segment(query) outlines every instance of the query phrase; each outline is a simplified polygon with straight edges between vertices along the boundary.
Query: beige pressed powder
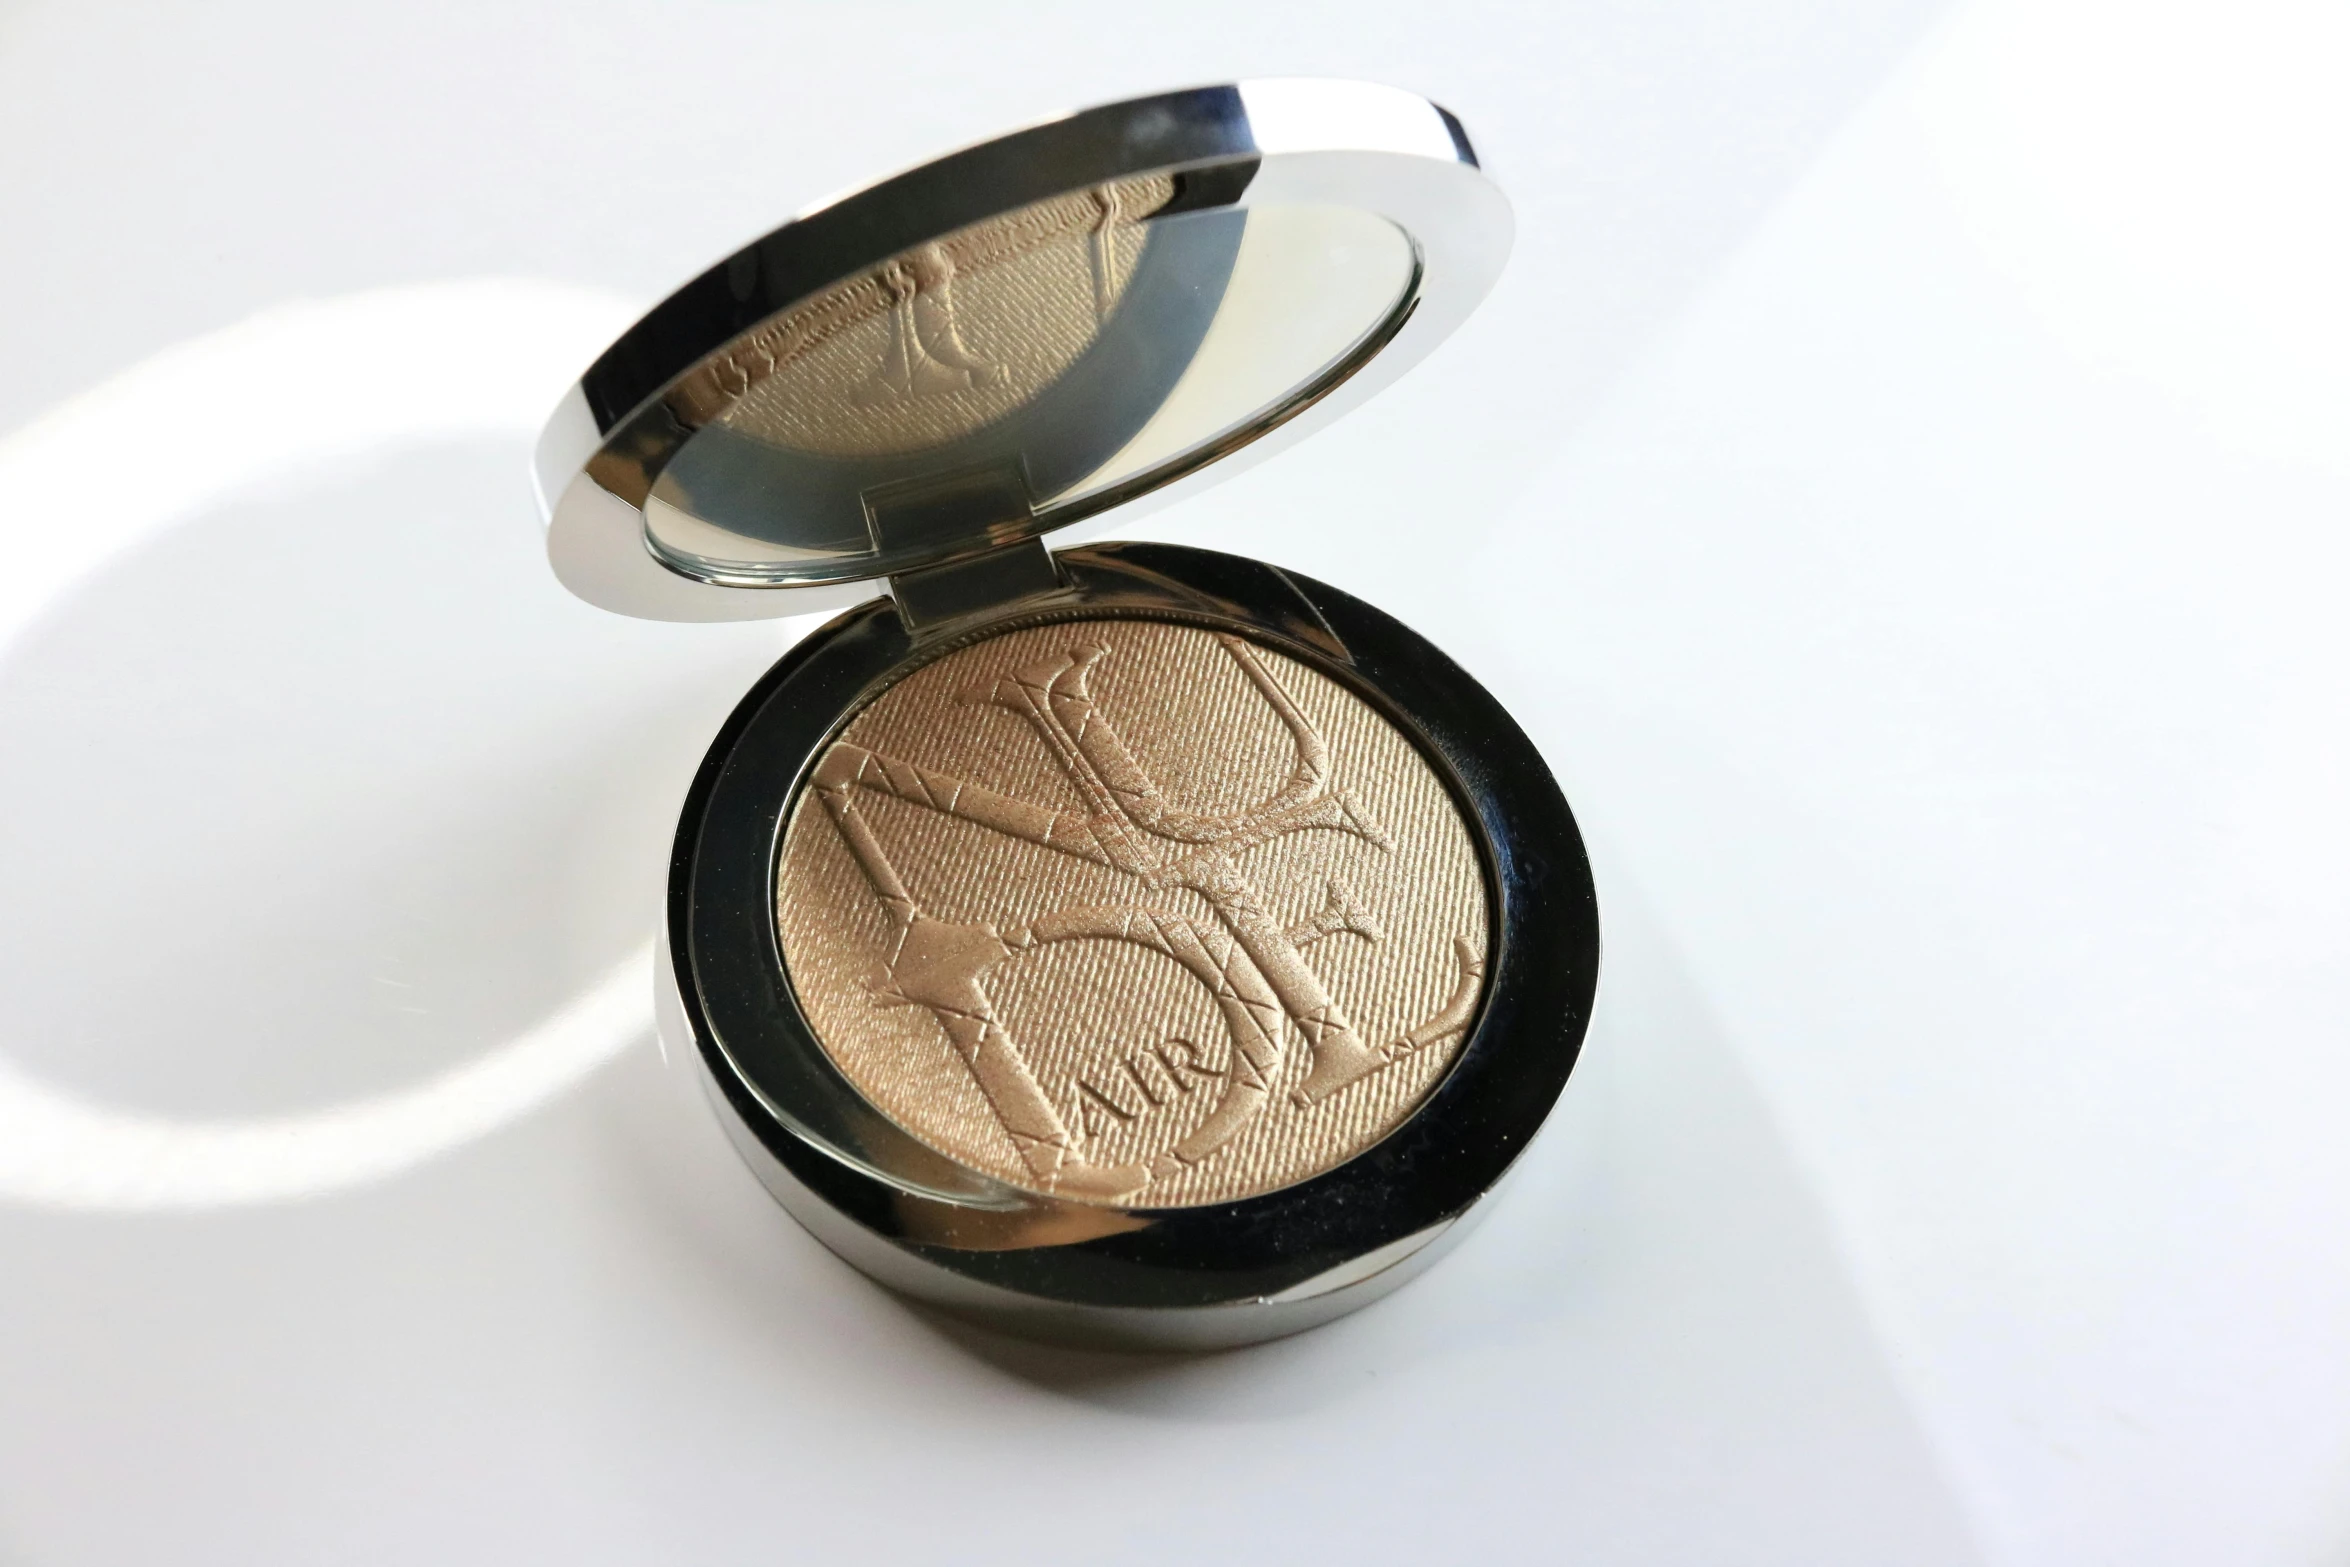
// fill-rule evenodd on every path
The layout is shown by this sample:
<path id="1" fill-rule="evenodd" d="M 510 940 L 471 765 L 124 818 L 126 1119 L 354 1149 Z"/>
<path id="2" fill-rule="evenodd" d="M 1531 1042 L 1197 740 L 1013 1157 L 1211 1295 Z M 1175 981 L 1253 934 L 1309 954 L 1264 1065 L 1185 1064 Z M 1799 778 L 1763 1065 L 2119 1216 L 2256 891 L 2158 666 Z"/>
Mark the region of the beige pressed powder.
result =
<path id="1" fill-rule="evenodd" d="M 1089 620 L 1007 631 L 923 664 L 860 710 L 823 754 L 788 821 L 776 879 L 777 931 L 793 990 L 826 1054 L 861 1094 L 916 1138 L 957 1162 L 1033 1192 L 1159 1207 L 1221 1202 L 1293 1185 L 1357 1155 L 1409 1117 L 1457 1054 L 1480 998 L 1490 927 L 1485 870 L 1451 792 L 1416 747 L 1364 699 L 1298 661 L 1235 636 L 1161 620 Z"/>

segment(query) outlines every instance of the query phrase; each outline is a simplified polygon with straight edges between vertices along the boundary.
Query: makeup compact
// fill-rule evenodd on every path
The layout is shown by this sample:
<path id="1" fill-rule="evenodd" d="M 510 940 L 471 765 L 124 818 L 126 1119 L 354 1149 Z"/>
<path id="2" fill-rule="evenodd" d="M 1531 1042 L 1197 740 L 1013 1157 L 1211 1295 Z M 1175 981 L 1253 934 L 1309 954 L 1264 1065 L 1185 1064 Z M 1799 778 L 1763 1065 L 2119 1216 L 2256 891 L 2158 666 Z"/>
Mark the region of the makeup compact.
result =
<path id="1" fill-rule="evenodd" d="M 1333 81 L 1266 81 L 1172 93 L 1084 111 L 969 148 L 803 213 L 658 304 L 588 370 L 541 437 L 537 466 L 555 572 L 581 598 L 630 616 L 717 621 L 852 606 L 793 647 L 734 710 L 690 790 L 674 847 L 658 985 L 664 1039 L 699 1062 L 732 1139 L 786 1210 L 848 1262 L 907 1295 L 1032 1336 L 1143 1346 L 1237 1345 L 1306 1328 L 1377 1298 L 1438 1257 L 1526 1147 L 1567 1082 L 1588 1021 L 1600 951 L 1592 879 L 1572 815 L 1534 746 L 1486 690 L 1411 629 L 1344 593 L 1262 561 L 1164 545 L 1071 542 L 1252 462 L 1361 400 L 1428 353 L 1488 291 L 1510 246 L 1511 216 L 1453 116 L 1408 92 Z"/>

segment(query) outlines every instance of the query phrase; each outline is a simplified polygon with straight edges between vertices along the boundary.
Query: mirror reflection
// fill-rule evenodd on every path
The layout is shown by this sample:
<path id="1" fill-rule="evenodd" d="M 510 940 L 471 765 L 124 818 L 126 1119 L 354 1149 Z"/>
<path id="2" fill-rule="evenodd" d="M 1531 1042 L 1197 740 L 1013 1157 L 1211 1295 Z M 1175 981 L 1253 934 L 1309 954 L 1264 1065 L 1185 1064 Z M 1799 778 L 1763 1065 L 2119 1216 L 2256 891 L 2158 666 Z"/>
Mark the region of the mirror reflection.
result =
<path id="1" fill-rule="evenodd" d="M 1205 207 L 1187 203 L 1183 175 L 1124 180 L 1038 203 L 918 246 L 769 318 L 696 366 L 667 395 L 671 413 L 694 432 L 659 476 L 645 505 L 649 542 L 658 558 L 694 578 L 751 585 L 847 580 L 901 570 L 1050 529 L 1169 480 L 1273 427 L 1374 353 L 1411 304 L 1418 272 L 1414 246 L 1392 223 L 1357 209 L 1313 206 Z"/>

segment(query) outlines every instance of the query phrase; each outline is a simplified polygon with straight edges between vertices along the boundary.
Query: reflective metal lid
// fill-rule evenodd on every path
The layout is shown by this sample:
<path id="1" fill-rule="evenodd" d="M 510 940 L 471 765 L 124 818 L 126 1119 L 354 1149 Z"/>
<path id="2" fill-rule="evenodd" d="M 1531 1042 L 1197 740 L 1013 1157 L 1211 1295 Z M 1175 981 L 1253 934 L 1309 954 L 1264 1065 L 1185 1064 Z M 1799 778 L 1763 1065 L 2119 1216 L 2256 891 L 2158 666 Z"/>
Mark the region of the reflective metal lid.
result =
<path id="1" fill-rule="evenodd" d="M 809 211 L 709 270 L 656 307 L 596 361 L 541 434 L 536 468 L 556 573 L 578 595 L 605 608 L 654 619 L 714 620 L 797 614 L 866 596 L 859 584 L 1067 527 L 1135 502 L 1157 503 L 1253 461 L 1386 384 L 1446 336 L 1490 288 L 1510 245 L 1511 215 L 1451 115 L 1409 92 L 1347 81 L 1281 80 L 1184 91 L 1091 109 L 967 149 Z"/>

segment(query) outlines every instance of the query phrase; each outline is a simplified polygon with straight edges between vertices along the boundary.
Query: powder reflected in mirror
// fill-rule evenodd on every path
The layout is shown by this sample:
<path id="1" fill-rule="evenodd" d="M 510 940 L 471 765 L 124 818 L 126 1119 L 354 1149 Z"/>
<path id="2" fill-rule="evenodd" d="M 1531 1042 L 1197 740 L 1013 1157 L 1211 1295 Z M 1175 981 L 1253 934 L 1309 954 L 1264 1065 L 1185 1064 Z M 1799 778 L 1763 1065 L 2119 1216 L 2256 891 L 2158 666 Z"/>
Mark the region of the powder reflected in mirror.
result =
<path id="1" fill-rule="evenodd" d="M 696 423 L 714 423 L 771 445 L 827 457 L 872 456 L 920 450 L 956 440 L 1030 403 L 1085 351 L 1116 312 L 1148 239 L 1143 221 L 1174 195 L 1173 177 L 1157 176 L 1107 184 L 1024 208 L 912 249 L 777 316 L 702 363 L 677 389 L 678 404 Z"/>
<path id="2" fill-rule="evenodd" d="M 1347 374 L 1407 313 L 1418 283 L 1418 256 L 1401 229 L 1376 214 L 1330 205 L 1225 206 L 1247 181 L 1192 172 L 1110 181 L 1026 205 L 902 250 L 767 317 L 704 356 L 663 395 L 654 445 L 676 438 L 644 496 L 647 545 L 672 569 L 699 580 L 830 581 L 933 561 L 985 531 L 999 543 L 1056 525 L 1050 515 L 1131 484 L 1156 484 L 1273 428 Z M 904 522 L 943 488 L 963 494 L 951 538 Z"/>

